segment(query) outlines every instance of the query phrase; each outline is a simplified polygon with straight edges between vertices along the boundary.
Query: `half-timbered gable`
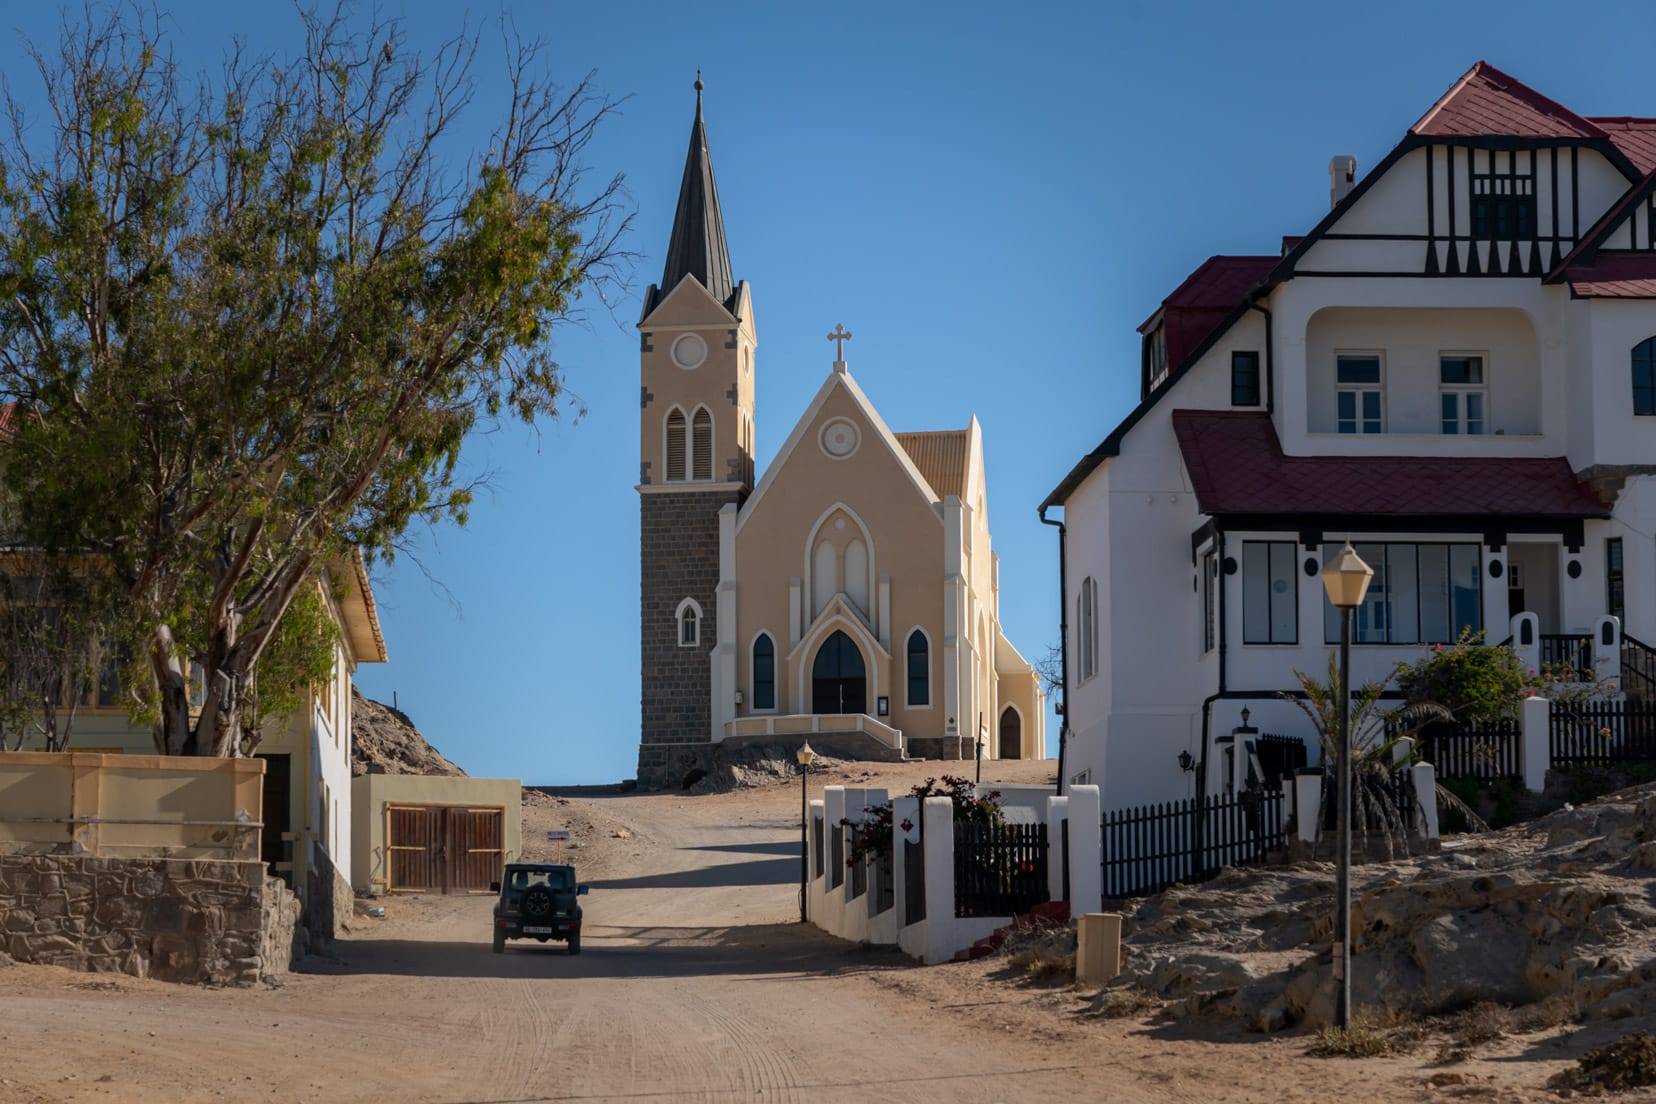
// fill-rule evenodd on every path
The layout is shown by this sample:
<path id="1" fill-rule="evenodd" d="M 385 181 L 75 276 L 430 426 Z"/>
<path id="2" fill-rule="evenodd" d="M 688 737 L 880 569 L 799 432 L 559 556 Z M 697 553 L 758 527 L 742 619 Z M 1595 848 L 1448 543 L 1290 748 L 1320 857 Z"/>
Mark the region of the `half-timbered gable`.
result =
<path id="1" fill-rule="evenodd" d="M 1422 648 L 1475 633 L 1600 641 L 1655 667 L 1656 588 L 1656 208 L 1656 120 L 1643 116 L 1582 116 L 1481 61 L 1452 85 L 1366 177 L 1347 156 L 1330 163 L 1330 209 L 1302 236 L 1284 237 L 1280 256 L 1209 257 L 1140 326 L 1139 405 L 1057 485 L 1041 511 L 1063 508 L 1069 780 L 1101 783 L 1107 805 L 1172 799 L 1220 785 L 1218 774 L 1181 771 L 1179 762 L 1213 764 L 1214 738 L 1244 724 L 1291 733 L 1304 719 L 1281 695 L 1295 690 L 1294 670 L 1320 671 L 1336 621 L 1317 581 L 1323 556 L 1349 538 L 1377 572 L 1357 621 L 1353 678 L 1380 680 Z"/>

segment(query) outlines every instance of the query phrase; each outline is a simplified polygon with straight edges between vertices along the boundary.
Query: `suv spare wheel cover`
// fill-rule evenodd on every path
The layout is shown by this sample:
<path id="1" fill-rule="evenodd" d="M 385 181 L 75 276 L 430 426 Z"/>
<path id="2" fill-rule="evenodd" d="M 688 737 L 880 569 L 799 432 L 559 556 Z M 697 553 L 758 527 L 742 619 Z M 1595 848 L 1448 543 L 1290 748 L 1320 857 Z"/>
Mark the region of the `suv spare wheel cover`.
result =
<path id="1" fill-rule="evenodd" d="M 543 886 L 535 886 L 526 891 L 522 900 L 523 913 L 527 916 L 538 917 L 549 915 L 553 910 L 553 896 L 550 890 Z"/>

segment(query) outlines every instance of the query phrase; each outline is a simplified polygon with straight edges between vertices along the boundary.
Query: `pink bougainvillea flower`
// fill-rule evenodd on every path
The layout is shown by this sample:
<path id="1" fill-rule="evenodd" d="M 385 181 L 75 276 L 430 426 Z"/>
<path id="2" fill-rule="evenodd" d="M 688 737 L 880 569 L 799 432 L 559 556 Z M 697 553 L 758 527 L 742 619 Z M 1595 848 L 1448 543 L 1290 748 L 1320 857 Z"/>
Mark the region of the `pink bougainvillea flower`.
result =
<path id="1" fill-rule="evenodd" d="M 906 817 L 905 819 L 900 825 L 901 829 L 906 833 L 912 831 L 914 827 L 912 820 Z"/>

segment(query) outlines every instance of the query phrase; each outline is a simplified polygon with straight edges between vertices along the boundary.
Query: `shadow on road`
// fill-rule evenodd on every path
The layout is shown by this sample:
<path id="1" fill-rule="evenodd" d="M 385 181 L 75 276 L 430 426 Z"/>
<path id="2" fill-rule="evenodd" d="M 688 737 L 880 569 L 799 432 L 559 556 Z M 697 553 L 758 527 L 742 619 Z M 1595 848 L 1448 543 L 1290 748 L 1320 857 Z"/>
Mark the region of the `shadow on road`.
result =
<path id="1" fill-rule="evenodd" d="M 570 955 L 560 942 L 511 941 L 503 955 L 494 954 L 486 937 L 475 942 L 371 939 L 336 941 L 328 958 L 307 958 L 296 970 L 314 974 L 516 979 L 593 978 L 668 978 L 709 976 L 832 975 L 906 968 L 913 962 L 894 950 L 865 948 L 833 938 L 815 928 L 793 924 L 727 928 L 687 927 L 609 927 L 587 924 L 581 955 Z"/>
<path id="2" fill-rule="evenodd" d="M 586 881 L 594 892 L 605 890 L 656 888 L 671 889 L 737 887 L 757 887 L 799 883 L 800 870 L 796 844 L 793 858 L 766 859 L 722 864 L 686 870 L 623 878 Z"/>

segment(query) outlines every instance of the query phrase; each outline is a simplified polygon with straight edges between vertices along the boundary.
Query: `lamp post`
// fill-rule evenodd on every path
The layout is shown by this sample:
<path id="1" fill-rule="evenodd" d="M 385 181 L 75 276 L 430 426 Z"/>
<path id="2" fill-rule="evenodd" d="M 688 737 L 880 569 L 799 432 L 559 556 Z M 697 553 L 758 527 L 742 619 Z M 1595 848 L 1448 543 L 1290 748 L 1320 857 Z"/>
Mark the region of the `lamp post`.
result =
<path id="1" fill-rule="evenodd" d="M 809 824 L 807 778 L 810 767 L 816 755 L 807 742 L 803 743 L 795 756 L 800 767 L 801 785 L 801 843 L 800 919 L 802 923 L 807 922 L 807 908 L 809 869 Z"/>
<path id="2" fill-rule="evenodd" d="M 1325 566 L 1321 577 L 1330 602 L 1340 611 L 1341 632 L 1339 662 L 1338 711 L 1339 718 L 1337 782 L 1337 873 L 1335 922 L 1332 970 L 1336 986 L 1334 1020 L 1337 1028 L 1349 1025 L 1351 1007 L 1350 992 L 1350 886 L 1352 795 L 1354 779 L 1350 725 L 1350 683 L 1349 666 L 1352 612 L 1362 603 L 1374 571 L 1363 561 L 1347 541 L 1334 559 Z"/>

